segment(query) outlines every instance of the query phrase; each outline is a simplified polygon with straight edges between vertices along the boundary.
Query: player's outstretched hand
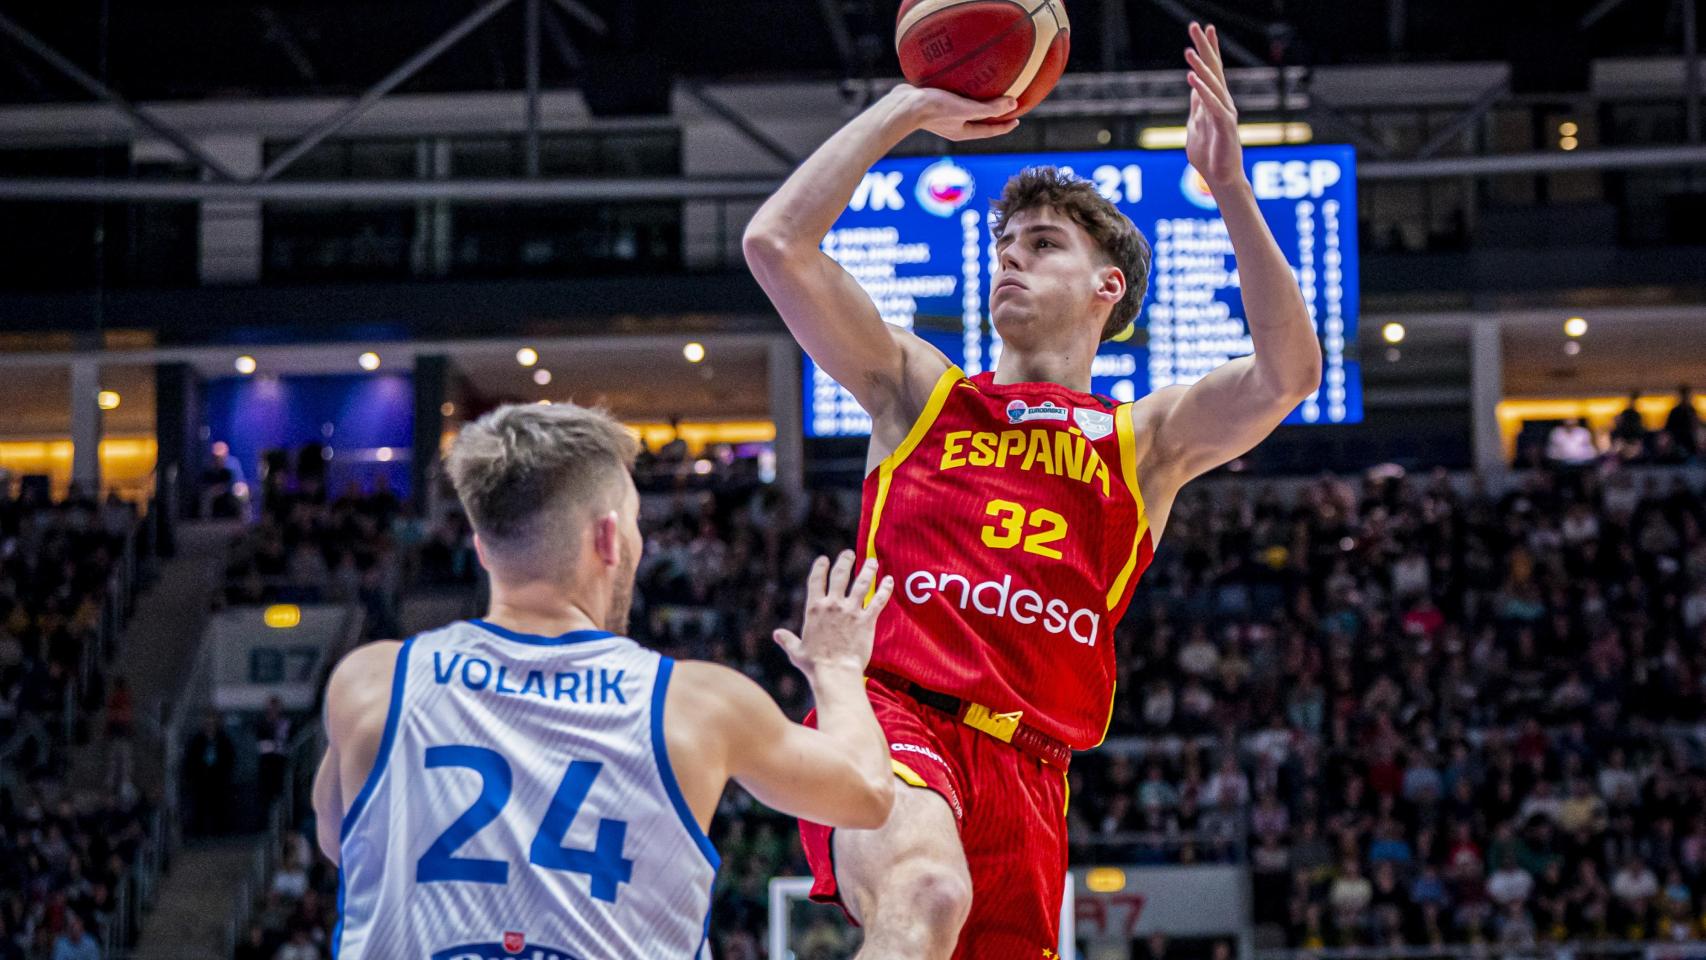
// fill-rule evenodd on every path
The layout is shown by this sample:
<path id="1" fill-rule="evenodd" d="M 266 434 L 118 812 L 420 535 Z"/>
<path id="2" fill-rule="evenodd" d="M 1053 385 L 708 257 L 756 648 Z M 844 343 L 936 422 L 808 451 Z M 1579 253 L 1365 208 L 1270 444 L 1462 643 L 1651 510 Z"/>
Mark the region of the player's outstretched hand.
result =
<path id="1" fill-rule="evenodd" d="M 803 628 L 799 636 L 786 629 L 775 630 L 774 637 L 796 667 L 810 679 L 822 667 L 845 667 L 862 673 L 871 655 L 876 621 L 892 594 L 894 580 L 886 575 L 871 594 L 877 567 L 875 559 L 864 562 L 850 584 L 855 559 L 852 551 L 843 551 L 832 565 L 827 557 L 821 556 L 815 561 L 809 576 Z"/>
<path id="2" fill-rule="evenodd" d="M 1216 29 L 1212 24 L 1206 30 L 1193 21 L 1189 28 L 1193 46 L 1185 51 L 1185 58 L 1190 68 L 1186 78 L 1191 89 L 1186 141 L 1187 158 L 1212 189 L 1219 185 L 1235 182 L 1243 176 L 1242 148 L 1237 127 L 1237 112 L 1227 82 Z"/>
<path id="3" fill-rule="evenodd" d="M 900 84 L 891 95 L 900 97 L 915 128 L 927 130 L 946 139 L 960 141 L 990 138 L 1012 132 L 1018 125 L 1017 118 L 995 124 L 986 121 L 1013 111 L 1018 104 L 1015 98 L 1003 97 L 985 102 L 971 99 L 940 89 Z"/>

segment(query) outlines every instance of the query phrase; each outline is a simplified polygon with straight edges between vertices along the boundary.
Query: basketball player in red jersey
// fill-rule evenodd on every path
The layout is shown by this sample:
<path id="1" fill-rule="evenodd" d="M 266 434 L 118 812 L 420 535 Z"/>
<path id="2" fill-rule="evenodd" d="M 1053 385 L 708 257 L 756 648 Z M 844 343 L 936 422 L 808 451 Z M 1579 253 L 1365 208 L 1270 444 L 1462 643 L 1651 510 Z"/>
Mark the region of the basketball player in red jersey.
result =
<path id="1" fill-rule="evenodd" d="M 977 124 L 1013 109 L 1011 98 L 984 103 L 902 85 L 835 134 L 758 210 L 743 240 L 748 263 L 805 351 L 858 399 L 874 420 L 858 547 L 895 575 L 896 598 L 880 619 L 866 688 L 889 740 L 893 769 L 906 785 L 885 827 L 837 831 L 802 822 L 802 836 L 815 876 L 814 899 L 840 903 L 865 930 L 862 960 L 1053 958 L 1067 862 L 1065 774 L 1072 750 L 1091 748 L 1106 734 L 1115 678 L 1113 634 L 1184 482 L 1245 452 L 1270 433 L 1320 382 L 1322 356 L 1292 271 L 1263 221 L 1245 171 L 1216 31 L 1190 27 L 1187 156 L 1214 194 L 1234 249 L 1255 353 L 1228 362 L 1189 387 L 1171 386 L 1124 405 L 1087 393 L 1097 346 L 1133 323 L 1146 286 L 1150 249 L 1133 224 L 1089 185 L 1044 167 L 1017 175 L 994 204 L 997 255 L 989 311 L 1005 345 L 996 370 L 969 377 L 914 334 L 885 324 L 862 288 L 819 247 L 870 165 L 919 128 L 956 141 L 1001 135 L 1015 124 Z"/>

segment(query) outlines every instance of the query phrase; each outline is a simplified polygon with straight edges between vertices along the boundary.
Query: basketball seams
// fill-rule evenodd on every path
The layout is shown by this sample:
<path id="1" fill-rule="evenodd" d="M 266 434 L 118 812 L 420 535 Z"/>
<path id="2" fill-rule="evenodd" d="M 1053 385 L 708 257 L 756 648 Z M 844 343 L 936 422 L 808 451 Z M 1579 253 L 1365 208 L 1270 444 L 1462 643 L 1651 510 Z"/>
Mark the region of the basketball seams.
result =
<path id="1" fill-rule="evenodd" d="M 897 25 L 897 40 L 903 39 L 919 22 L 931 15 L 963 5 L 986 2 L 1004 2 L 1023 9 L 1022 0 L 933 0 L 921 0 L 902 16 Z"/>
<path id="2" fill-rule="evenodd" d="M 946 4 L 932 5 L 921 3 L 908 12 L 898 29 L 897 47 L 903 46 L 908 34 L 919 25 L 917 21 L 929 15 L 969 3 L 1002 3 L 1018 8 L 1024 15 L 974 48 L 953 61 L 914 81 L 918 86 L 930 86 L 932 81 L 946 73 L 963 66 L 1007 39 L 1022 26 L 1031 26 L 1033 33 L 1033 50 L 1025 68 L 1030 72 L 1024 79 L 1024 85 L 1028 87 L 1050 44 L 1037 44 L 1040 29 L 1036 22 L 1037 16 L 1045 10 L 1052 10 L 1059 0 L 1039 0 L 1035 8 L 1028 10 L 1020 0 L 952 0 Z"/>
<path id="3" fill-rule="evenodd" d="M 1044 0 L 1029 16 L 1033 27 L 1033 44 L 1030 56 L 1011 86 L 1005 91 L 1004 96 L 1018 97 L 1028 89 L 1047 57 L 1057 37 L 1061 31 L 1060 15 L 1053 15 L 1040 19 L 1037 14 L 1046 9 L 1053 14 L 1056 6 L 1056 0 Z"/>

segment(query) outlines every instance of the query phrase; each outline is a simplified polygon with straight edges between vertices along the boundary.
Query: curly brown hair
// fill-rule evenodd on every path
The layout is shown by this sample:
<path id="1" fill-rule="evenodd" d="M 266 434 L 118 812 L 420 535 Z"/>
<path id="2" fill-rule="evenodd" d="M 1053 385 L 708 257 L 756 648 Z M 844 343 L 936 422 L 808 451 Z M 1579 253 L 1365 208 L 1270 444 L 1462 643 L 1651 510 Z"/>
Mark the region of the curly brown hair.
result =
<path id="1" fill-rule="evenodd" d="M 1103 342 L 1122 332 L 1135 319 L 1147 289 L 1151 255 L 1151 245 L 1131 220 L 1098 193 L 1091 183 L 1050 165 L 1026 168 L 1007 182 L 1001 196 L 990 204 L 994 214 L 992 233 L 999 240 L 1010 218 L 1025 210 L 1049 208 L 1068 217 L 1084 228 L 1111 264 L 1121 269 L 1127 280 L 1127 292 L 1114 306 L 1100 335 Z"/>

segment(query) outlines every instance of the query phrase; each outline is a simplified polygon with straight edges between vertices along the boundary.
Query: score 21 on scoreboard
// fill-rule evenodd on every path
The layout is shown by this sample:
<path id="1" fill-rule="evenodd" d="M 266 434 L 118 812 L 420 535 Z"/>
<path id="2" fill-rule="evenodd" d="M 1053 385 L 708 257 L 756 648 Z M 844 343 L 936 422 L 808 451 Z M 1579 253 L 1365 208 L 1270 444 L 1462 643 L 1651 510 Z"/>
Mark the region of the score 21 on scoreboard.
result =
<path id="1" fill-rule="evenodd" d="M 1154 249 L 1150 285 L 1137 322 L 1148 336 L 1104 344 L 1093 365 L 1091 391 L 1125 402 L 1167 385 L 1193 383 L 1215 366 L 1253 351 L 1232 248 L 1213 197 L 1182 151 L 1115 151 L 897 159 L 881 162 L 862 179 L 848 207 L 822 242 L 822 249 L 860 282 L 887 323 L 915 331 L 971 375 L 994 367 L 1001 343 L 988 318 L 989 279 L 997 259 L 988 226 L 989 201 L 999 196 L 1008 178 L 1029 166 L 1054 164 L 1090 181 L 1143 231 Z M 1359 298 L 1354 154 L 1350 146 L 1312 145 L 1246 149 L 1244 162 L 1261 210 L 1293 270 L 1322 344 L 1325 369 L 1320 389 L 1288 416 L 1286 424 L 1358 423 L 1362 418 L 1361 372 L 1355 353 Z M 871 420 L 849 393 L 807 358 L 803 365 L 804 424 L 806 437 L 868 436 Z"/>

